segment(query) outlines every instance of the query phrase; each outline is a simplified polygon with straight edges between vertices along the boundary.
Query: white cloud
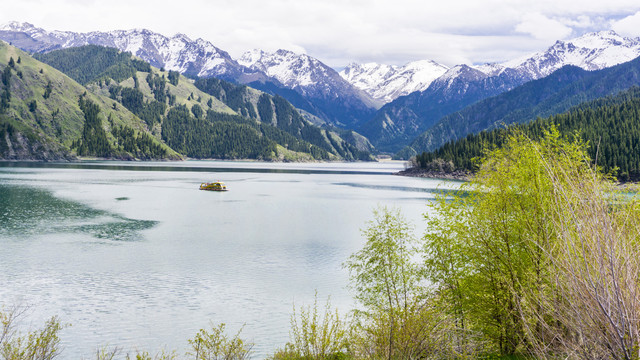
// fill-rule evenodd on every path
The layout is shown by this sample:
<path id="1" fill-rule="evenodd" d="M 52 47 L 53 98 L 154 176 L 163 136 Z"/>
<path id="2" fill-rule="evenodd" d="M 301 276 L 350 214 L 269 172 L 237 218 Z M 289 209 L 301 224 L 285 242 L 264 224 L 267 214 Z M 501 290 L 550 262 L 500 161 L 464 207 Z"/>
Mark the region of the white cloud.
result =
<path id="1" fill-rule="evenodd" d="M 7 2 L 0 13 L 0 24 L 11 20 L 26 21 L 49 30 L 83 31 L 146 28 L 168 36 L 181 32 L 194 39 L 203 38 L 236 57 L 253 47 L 271 51 L 281 48 L 308 53 L 332 66 L 341 67 L 352 61 L 363 62 L 373 61 L 398 64 L 421 59 L 433 59 L 451 66 L 461 62 L 472 63 L 506 60 L 513 57 L 544 49 L 556 40 L 588 31 L 608 30 L 613 19 L 621 19 L 640 11 L 638 0 L 458 0 L 436 1 L 414 0 L 189 0 L 138 0 L 21 0 Z M 640 27 L 632 24 L 633 16 L 615 23 L 617 27 L 628 32 Z"/>
<path id="2" fill-rule="evenodd" d="M 532 36 L 536 39 L 554 41 L 552 40 L 563 39 L 572 34 L 572 29 L 564 24 L 557 20 L 551 19 L 539 13 L 534 13 L 530 14 L 525 14 L 521 22 L 515 27 L 515 31 L 522 33 L 530 34 Z"/>
<path id="3" fill-rule="evenodd" d="M 612 23 L 611 28 L 620 34 L 625 36 L 636 37 L 640 36 L 640 11 L 632 15 L 619 20 Z"/>

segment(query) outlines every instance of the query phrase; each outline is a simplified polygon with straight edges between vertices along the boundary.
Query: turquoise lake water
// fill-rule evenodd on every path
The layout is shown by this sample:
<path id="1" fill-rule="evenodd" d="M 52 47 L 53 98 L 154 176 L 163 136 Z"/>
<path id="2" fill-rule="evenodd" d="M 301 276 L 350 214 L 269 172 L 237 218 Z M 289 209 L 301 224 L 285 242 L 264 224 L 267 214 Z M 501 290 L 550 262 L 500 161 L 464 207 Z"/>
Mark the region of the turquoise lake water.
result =
<path id="1" fill-rule="evenodd" d="M 163 348 L 185 353 L 188 339 L 212 323 L 224 322 L 231 333 L 243 327 L 242 337 L 255 343 L 253 358 L 263 358 L 287 342 L 292 305 L 311 305 L 316 290 L 321 303 L 330 295 L 332 304 L 345 313 L 354 306 L 347 286 L 349 274 L 340 265 L 364 243 L 361 233 L 376 206 L 398 206 L 415 225 L 417 236 L 424 231 L 423 214 L 437 191 L 459 185 L 455 182 L 399 177 L 390 174 L 403 168 L 401 163 L 280 164 L 249 162 L 186 161 L 149 163 L 93 162 L 66 164 L 40 163 L 0 163 L 0 306 L 21 306 L 29 308 L 21 324 L 25 329 L 42 323 L 53 314 L 72 326 L 62 330 L 63 359 L 92 358 L 99 346 L 119 347 L 125 352 L 138 349 L 154 353 Z M 223 180 L 231 191 L 222 193 L 197 190 L 201 182 Z"/>

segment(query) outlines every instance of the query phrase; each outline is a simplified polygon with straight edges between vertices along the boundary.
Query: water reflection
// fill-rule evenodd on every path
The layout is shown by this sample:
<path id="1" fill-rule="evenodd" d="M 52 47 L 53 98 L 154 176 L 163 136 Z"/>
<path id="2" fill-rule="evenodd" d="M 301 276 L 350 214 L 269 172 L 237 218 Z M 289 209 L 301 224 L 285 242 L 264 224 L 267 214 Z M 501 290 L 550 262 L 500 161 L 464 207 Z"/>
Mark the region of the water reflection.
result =
<path id="1" fill-rule="evenodd" d="M 158 222 L 146 220 L 138 220 L 126 218 L 119 215 L 91 208 L 79 203 L 54 197 L 50 192 L 42 189 L 19 186 L 0 184 L 0 226 L 0 235 L 9 235 L 13 236 L 47 234 L 64 233 L 79 233 L 86 234 L 98 239 L 117 241 L 132 241 L 141 239 L 140 231 L 152 228 Z M 125 197 L 118 200 L 126 200 Z"/>

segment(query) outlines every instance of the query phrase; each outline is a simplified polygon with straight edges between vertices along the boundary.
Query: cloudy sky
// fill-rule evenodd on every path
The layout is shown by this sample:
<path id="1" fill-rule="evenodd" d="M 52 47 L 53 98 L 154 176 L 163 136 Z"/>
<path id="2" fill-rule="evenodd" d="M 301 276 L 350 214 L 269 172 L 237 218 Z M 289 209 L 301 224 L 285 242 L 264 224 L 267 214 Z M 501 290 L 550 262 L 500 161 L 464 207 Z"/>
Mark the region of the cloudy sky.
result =
<path id="1" fill-rule="evenodd" d="M 182 33 L 193 39 L 204 38 L 237 58 L 245 51 L 256 48 L 272 51 L 283 48 L 315 57 L 336 68 L 344 67 L 351 62 L 376 62 L 400 65 L 413 60 L 430 59 L 448 65 L 464 63 L 475 64 L 507 60 L 546 48 L 559 39 L 570 39 L 588 32 L 612 29 L 624 36 L 640 37 L 640 1 L 636 0 L 420 0 L 145 0 L 4 0 L 0 23 L 11 21 L 26 21 L 48 30 L 88 31 L 145 28 L 167 35 Z"/>

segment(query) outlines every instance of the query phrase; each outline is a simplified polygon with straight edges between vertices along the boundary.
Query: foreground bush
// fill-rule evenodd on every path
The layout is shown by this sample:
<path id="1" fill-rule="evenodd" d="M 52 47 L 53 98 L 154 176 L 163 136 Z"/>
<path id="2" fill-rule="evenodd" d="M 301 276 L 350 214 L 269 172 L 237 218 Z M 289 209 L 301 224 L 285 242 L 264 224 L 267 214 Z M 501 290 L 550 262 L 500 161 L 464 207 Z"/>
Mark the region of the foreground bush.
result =
<path id="1" fill-rule="evenodd" d="M 24 309 L 15 308 L 4 312 L 0 312 L 0 358 L 7 360 L 50 360 L 56 358 L 59 354 L 59 333 L 63 326 L 57 317 L 53 317 L 46 321 L 42 329 L 36 330 L 23 334 L 16 330 L 17 321 L 23 313 Z"/>
<path id="2" fill-rule="evenodd" d="M 332 308 L 329 299 L 327 300 L 323 315 L 319 316 L 319 309 L 316 294 L 313 306 L 301 306 L 297 313 L 294 305 L 293 312 L 291 319 L 290 342 L 286 344 L 284 349 L 278 350 L 271 358 L 275 360 L 312 359 L 344 359 L 349 357 L 348 351 L 349 341 L 346 322 L 340 318 L 337 310 Z"/>
<path id="3" fill-rule="evenodd" d="M 595 169 L 586 155 L 584 142 L 563 140 L 553 128 L 540 142 L 533 142 L 523 136 L 513 136 L 503 148 L 490 152 L 476 176 L 457 194 L 440 198 L 433 206 L 433 213 L 428 218 L 430 231 L 425 236 L 426 270 L 458 328 L 481 338 L 480 354 L 519 355 L 533 354 L 542 358 L 623 359 L 638 358 L 640 310 L 638 282 L 640 252 L 638 238 L 640 221 L 638 200 L 619 196 L 609 180 Z"/>

